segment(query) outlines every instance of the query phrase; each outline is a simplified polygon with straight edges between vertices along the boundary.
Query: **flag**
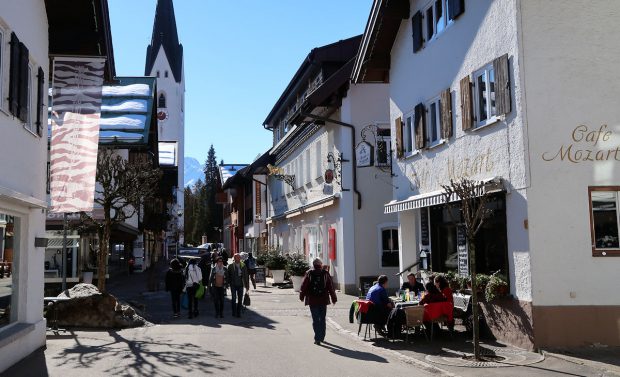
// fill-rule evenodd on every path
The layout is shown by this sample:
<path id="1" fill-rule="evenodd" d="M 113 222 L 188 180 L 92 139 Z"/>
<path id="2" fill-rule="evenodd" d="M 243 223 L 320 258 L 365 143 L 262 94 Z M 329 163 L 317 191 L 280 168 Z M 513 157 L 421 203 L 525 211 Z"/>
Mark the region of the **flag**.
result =
<path id="1" fill-rule="evenodd" d="M 93 210 L 99 134 L 99 123 L 101 107 L 103 78 L 105 59 L 96 58 L 56 57 L 53 62 L 52 105 L 51 124 L 50 163 L 50 180 L 51 212 L 68 213 Z"/>

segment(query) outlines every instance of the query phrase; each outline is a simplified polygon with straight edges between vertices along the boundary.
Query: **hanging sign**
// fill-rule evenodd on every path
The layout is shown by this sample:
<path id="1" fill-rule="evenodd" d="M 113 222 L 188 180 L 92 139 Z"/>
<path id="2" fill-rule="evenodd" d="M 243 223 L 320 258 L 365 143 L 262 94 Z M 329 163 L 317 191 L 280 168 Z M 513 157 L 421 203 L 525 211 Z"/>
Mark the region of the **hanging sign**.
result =
<path id="1" fill-rule="evenodd" d="M 458 264 L 458 271 L 459 275 L 464 276 L 469 276 L 469 257 L 468 252 L 466 230 L 464 225 L 457 226 L 457 227 L 457 242 Z"/>
<path id="2" fill-rule="evenodd" d="M 429 246 L 430 244 L 429 230 L 428 217 L 428 207 L 424 207 L 420 209 L 420 216 L 421 244 L 424 246 Z"/>
<path id="3" fill-rule="evenodd" d="M 357 145 L 355 150 L 356 156 L 356 161 L 357 167 L 365 167 L 372 166 L 374 162 L 373 153 L 373 146 L 366 142 L 362 141 Z"/>

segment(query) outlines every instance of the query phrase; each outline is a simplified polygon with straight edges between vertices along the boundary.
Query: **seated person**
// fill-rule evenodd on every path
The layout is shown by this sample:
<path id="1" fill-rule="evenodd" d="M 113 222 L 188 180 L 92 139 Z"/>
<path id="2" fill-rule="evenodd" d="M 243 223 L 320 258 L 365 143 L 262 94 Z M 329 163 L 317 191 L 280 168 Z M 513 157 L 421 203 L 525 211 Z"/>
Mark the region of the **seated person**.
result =
<path id="1" fill-rule="evenodd" d="M 445 298 L 445 299 L 453 304 L 454 304 L 453 293 L 445 277 L 440 275 L 439 275 L 435 277 L 434 281 L 435 285 Z"/>
<path id="2" fill-rule="evenodd" d="M 443 302 L 447 300 L 443 295 L 437 288 L 433 282 L 428 282 L 425 286 L 426 290 L 424 295 L 420 301 L 420 305 L 428 304 L 435 302 Z"/>
<path id="3" fill-rule="evenodd" d="M 418 282 L 414 273 L 410 272 L 407 276 L 407 281 L 402 284 L 401 289 L 401 290 L 405 290 L 409 289 L 409 291 L 414 293 L 416 297 L 417 296 L 421 295 L 424 291 L 424 287 L 422 283 Z"/>
<path id="4" fill-rule="evenodd" d="M 375 328 L 383 335 L 385 335 L 384 327 L 390 312 L 394 305 L 389 298 L 386 289 L 388 281 L 388 277 L 385 275 L 381 275 L 378 279 L 377 283 L 370 288 L 366 296 L 366 299 L 372 301 L 375 307 L 375 313 L 378 315 L 375 319 Z"/>

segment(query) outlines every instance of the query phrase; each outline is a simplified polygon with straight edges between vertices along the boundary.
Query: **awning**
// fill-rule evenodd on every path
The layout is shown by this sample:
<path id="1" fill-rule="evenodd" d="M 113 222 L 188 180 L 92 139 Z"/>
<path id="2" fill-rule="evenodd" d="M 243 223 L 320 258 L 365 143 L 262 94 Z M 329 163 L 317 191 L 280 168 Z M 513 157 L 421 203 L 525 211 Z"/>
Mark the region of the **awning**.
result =
<path id="1" fill-rule="evenodd" d="M 388 214 L 443 204 L 447 203 L 444 194 L 444 190 L 439 190 L 428 193 L 412 196 L 406 199 L 398 201 L 394 200 L 384 205 L 384 214 Z M 481 192 L 476 196 L 480 196 L 484 193 L 492 193 L 505 191 L 505 189 L 502 178 L 494 178 L 483 180 L 484 184 Z M 448 201 L 453 202 L 459 200 L 458 196 L 453 194 Z"/>
<path id="2" fill-rule="evenodd" d="M 275 220 L 279 220 L 284 218 L 288 219 L 302 214 L 310 212 L 330 206 L 334 204 L 337 197 L 333 195 L 324 198 L 316 201 L 294 209 L 290 210 L 280 214 L 269 217 L 265 223 L 270 224 Z"/>
<path id="3" fill-rule="evenodd" d="M 50 249 L 51 248 L 57 249 L 58 248 L 63 248 L 63 238 L 49 238 L 48 240 L 48 244 L 46 248 Z M 79 238 L 67 238 L 67 248 L 71 248 L 78 247 L 79 245 Z"/>

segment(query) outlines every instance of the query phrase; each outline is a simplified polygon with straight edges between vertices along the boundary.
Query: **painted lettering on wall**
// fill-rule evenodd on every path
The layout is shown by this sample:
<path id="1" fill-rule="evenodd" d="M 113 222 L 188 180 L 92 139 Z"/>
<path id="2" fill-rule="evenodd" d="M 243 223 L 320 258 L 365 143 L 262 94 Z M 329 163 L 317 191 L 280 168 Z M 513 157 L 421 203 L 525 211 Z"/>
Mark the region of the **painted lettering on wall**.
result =
<path id="1" fill-rule="evenodd" d="M 453 157 L 448 157 L 448 175 L 450 179 L 458 179 L 466 177 L 472 177 L 484 173 L 492 173 L 494 165 L 490 148 L 484 153 L 479 154 L 470 158 L 466 157 L 458 160 Z"/>
<path id="2" fill-rule="evenodd" d="M 572 163 L 578 163 L 590 161 L 620 161 L 620 145 L 617 145 L 613 148 L 601 148 L 603 143 L 611 140 L 615 133 L 605 124 L 596 129 L 591 128 L 586 125 L 579 125 L 572 130 L 571 135 L 571 143 L 567 144 L 562 144 L 557 150 L 544 152 L 541 157 L 545 161 L 564 161 Z"/>

